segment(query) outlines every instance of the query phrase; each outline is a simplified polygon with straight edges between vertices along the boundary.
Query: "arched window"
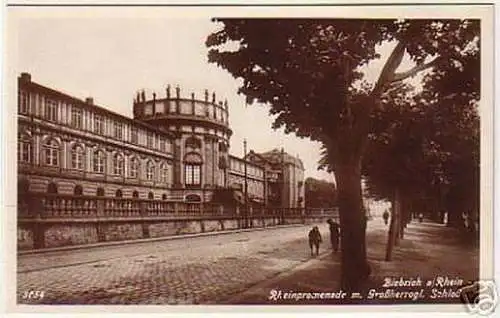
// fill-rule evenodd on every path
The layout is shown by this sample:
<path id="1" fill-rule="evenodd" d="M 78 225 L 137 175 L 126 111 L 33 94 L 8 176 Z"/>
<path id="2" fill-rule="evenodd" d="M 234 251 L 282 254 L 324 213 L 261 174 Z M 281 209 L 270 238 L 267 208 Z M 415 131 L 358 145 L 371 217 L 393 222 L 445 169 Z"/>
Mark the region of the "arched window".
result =
<path id="1" fill-rule="evenodd" d="M 165 184 L 168 183 L 168 167 L 166 163 L 162 163 L 160 167 L 160 182 Z"/>
<path id="2" fill-rule="evenodd" d="M 58 192 L 57 184 L 53 182 L 51 182 L 50 184 L 49 182 L 47 189 L 47 193 L 52 194 L 57 194 Z"/>
<path id="3" fill-rule="evenodd" d="M 81 185 L 76 185 L 74 188 L 74 195 L 82 195 L 83 193 L 83 189 Z"/>
<path id="4" fill-rule="evenodd" d="M 106 161 L 106 157 L 105 153 L 101 150 L 95 150 L 93 154 L 93 172 L 100 173 L 104 173 L 105 171 Z"/>
<path id="5" fill-rule="evenodd" d="M 185 186 L 197 186 L 201 185 L 201 172 L 202 160 L 200 155 L 196 153 L 188 153 L 184 159 L 184 166 Z"/>
<path id="6" fill-rule="evenodd" d="M 124 161 L 123 156 L 119 154 L 115 154 L 113 157 L 113 173 L 116 175 L 123 175 L 124 169 Z"/>
<path id="7" fill-rule="evenodd" d="M 154 165 L 152 161 L 148 161 L 146 168 L 146 179 L 150 181 L 153 181 L 155 176 L 154 173 L 155 166 Z"/>
<path id="8" fill-rule="evenodd" d="M 132 178 L 138 178 L 139 174 L 139 170 L 140 166 L 139 162 L 137 158 L 133 157 L 134 158 L 131 158 L 130 162 L 129 177 Z"/>
<path id="9" fill-rule="evenodd" d="M 117 191 L 116 189 L 115 196 L 115 197 L 120 198 L 122 198 L 123 195 L 121 190 L 119 188 Z"/>
<path id="10" fill-rule="evenodd" d="M 49 139 L 44 143 L 43 148 L 45 159 L 44 161 L 46 165 L 51 166 L 59 166 L 60 147 L 59 143 L 54 139 Z"/>
<path id="11" fill-rule="evenodd" d="M 134 198 L 139 198 L 139 194 L 138 191 L 134 190 L 132 196 Z"/>
<path id="12" fill-rule="evenodd" d="M 31 163 L 32 161 L 32 140 L 30 136 L 26 134 L 20 134 L 18 140 L 18 162 Z"/>
<path id="13" fill-rule="evenodd" d="M 80 170 L 84 170 L 84 165 L 85 159 L 84 161 L 85 156 L 85 152 L 83 147 L 79 145 L 76 145 L 72 147 L 71 154 L 71 165 L 72 169 Z"/>
<path id="14" fill-rule="evenodd" d="M 154 200 L 152 199 L 154 199 L 154 195 L 153 192 L 149 192 L 148 195 L 148 199 Z"/>
<path id="15" fill-rule="evenodd" d="M 104 196 L 105 194 L 105 192 L 103 188 L 101 187 L 97 188 L 97 190 L 96 195 L 99 196 Z"/>

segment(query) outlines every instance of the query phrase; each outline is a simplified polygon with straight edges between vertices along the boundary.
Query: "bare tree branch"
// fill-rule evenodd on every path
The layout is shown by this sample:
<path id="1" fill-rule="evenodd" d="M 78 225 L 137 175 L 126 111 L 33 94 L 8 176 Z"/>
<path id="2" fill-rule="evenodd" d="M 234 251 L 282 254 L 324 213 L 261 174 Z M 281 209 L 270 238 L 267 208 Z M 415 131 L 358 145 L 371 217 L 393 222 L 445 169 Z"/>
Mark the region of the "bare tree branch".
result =
<path id="1" fill-rule="evenodd" d="M 371 100 L 364 104 L 363 111 L 357 113 L 356 120 L 353 128 L 349 131 L 351 143 L 354 148 L 354 153 L 361 155 L 365 148 L 366 148 L 369 125 L 370 115 L 376 104 L 380 102 L 380 98 L 386 86 L 391 83 L 395 73 L 395 71 L 401 64 L 406 49 L 406 45 L 403 41 L 399 41 L 386 62 L 374 87 L 370 94 Z"/>
<path id="2" fill-rule="evenodd" d="M 374 98 L 378 98 L 382 92 L 387 83 L 390 83 L 394 75 L 395 71 L 401 63 L 405 52 L 406 46 L 401 40 L 393 50 L 391 54 L 386 62 L 378 79 L 371 94 Z"/>
<path id="3" fill-rule="evenodd" d="M 412 77 L 416 75 L 420 72 L 424 70 L 432 67 L 436 65 L 438 61 L 439 57 L 436 57 L 435 59 L 428 63 L 424 63 L 417 65 L 413 68 L 405 72 L 399 73 L 395 73 L 391 81 L 392 82 L 402 81 L 403 80 L 407 78 Z"/>

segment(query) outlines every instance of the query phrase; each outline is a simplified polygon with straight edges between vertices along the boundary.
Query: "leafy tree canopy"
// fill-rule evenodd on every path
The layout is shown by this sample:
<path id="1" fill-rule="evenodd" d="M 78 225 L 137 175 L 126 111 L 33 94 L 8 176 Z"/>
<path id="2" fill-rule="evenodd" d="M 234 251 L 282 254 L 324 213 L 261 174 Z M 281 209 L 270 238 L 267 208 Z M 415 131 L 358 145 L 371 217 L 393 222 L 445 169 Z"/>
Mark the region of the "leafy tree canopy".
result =
<path id="1" fill-rule="evenodd" d="M 305 193 L 306 207 L 311 208 L 331 208 L 336 206 L 336 188 L 334 183 L 316 179 L 310 177 L 305 180 Z"/>
<path id="2" fill-rule="evenodd" d="M 439 69 L 457 69 L 469 55 L 464 55 L 478 38 L 479 22 L 474 20 L 384 20 L 327 19 L 217 19 L 224 24 L 223 29 L 209 36 L 206 43 L 209 48 L 209 60 L 227 70 L 236 78 L 244 79 L 239 91 L 245 95 L 249 104 L 255 101 L 271 105 L 270 113 L 276 116 L 274 128 L 285 126 L 285 131 L 295 133 L 299 136 L 328 143 L 343 132 L 350 132 L 365 114 L 371 113 L 372 105 L 365 97 L 370 94 L 382 94 L 393 83 L 415 75 L 418 71 L 431 67 Z M 390 65 L 385 65 L 386 74 L 380 74 L 384 79 L 372 87 L 353 88 L 353 83 L 363 78 L 358 68 L 379 57 L 376 48 L 382 42 L 397 40 L 398 45 L 393 53 L 395 57 Z M 405 50 L 417 65 L 407 72 L 399 73 L 394 72 L 400 64 Z M 477 93 L 477 83 L 471 82 L 468 91 Z M 236 50 L 228 48 L 225 44 L 237 44 Z M 432 87 L 429 83 L 428 87 L 438 91 L 447 87 Z"/>

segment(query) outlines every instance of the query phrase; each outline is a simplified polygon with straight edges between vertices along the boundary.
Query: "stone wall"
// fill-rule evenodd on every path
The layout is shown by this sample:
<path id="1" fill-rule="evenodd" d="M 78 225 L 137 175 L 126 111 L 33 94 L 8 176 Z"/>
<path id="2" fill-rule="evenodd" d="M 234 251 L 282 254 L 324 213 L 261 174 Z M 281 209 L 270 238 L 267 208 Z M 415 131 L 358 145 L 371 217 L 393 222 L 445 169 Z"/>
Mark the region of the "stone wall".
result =
<path id="1" fill-rule="evenodd" d="M 67 223 L 30 223 L 18 225 L 17 245 L 19 250 L 29 250 L 35 248 L 35 238 L 43 236 L 45 248 L 90 244 L 94 243 L 149 238 L 154 238 L 196 233 L 237 230 L 244 226 L 242 219 L 205 219 L 203 220 L 184 220 L 144 221 L 127 222 L 121 221 L 110 221 L 103 223 L 83 223 L 79 222 Z M 255 217 L 249 219 L 249 227 L 254 228 L 272 227 L 281 224 L 278 217 Z M 326 218 L 303 219 L 299 217 L 285 219 L 284 224 L 316 224 L 325 222 Z"/>

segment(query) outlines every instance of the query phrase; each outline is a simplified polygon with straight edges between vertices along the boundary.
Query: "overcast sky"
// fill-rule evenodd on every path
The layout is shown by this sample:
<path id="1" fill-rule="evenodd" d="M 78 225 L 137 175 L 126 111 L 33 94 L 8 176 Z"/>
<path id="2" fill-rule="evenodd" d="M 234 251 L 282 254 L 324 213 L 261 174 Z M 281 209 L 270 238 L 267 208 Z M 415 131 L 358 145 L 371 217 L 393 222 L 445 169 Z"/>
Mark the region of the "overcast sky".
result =
<path id="1" fill-rule="evenodd" d="M 307 176 L 333 181 L 332 175 L 317 170 L 320 145 L 307 139 L 300 139 L 293 135 L 285 135 L 282 130 L 275 131 L 271 129 L 273 119 L 268 115 L 268 107 L 255 105 L 245 107 L 244 97 L 237 94 L 238 82 L 227 72 L 213 64 L 207 63 L 207 49 L 204 44 L 206 37 L 221 26 L 210 21 L 210 17 L 170 15 L 166 17 L 159 14 L 142 18 L 129 14 L 121 14 L 117 8 L 112 15 L 75 15 L 75 9 L 69 8 L 67 14 L 52 15 L 40 10 L 34 15 L 17 19 L 11 18 L 11 43 L 18 43 L 14 72 L 30 72 L 34 81 L 81 99 L 92 95 L 96 104 L 132 118 L 132 102 L 137 90 L 144 89 L 150 93 L 155 90 L 159 98 L 164 97 L 166 84 L 181 85 L 181 95 L 187 97 L 193 92 L 201 99 L 205 88 L 216 92 L 218 100 L 227 99 L 229 104 L 229 120 L 233 133 L 230 150 L 233 155 L 243 156 L 243 139 L 247 138 L 248 148 L 260 152 L 282 147 L 290 154 L 299 156 L 304 163 Z M 373 81 L 378 75 L 382 62 L 377 60 L 366 70 L 368 78 Z M 388 56 L 391 44 L 381 49 L 382 61 Z"/>

